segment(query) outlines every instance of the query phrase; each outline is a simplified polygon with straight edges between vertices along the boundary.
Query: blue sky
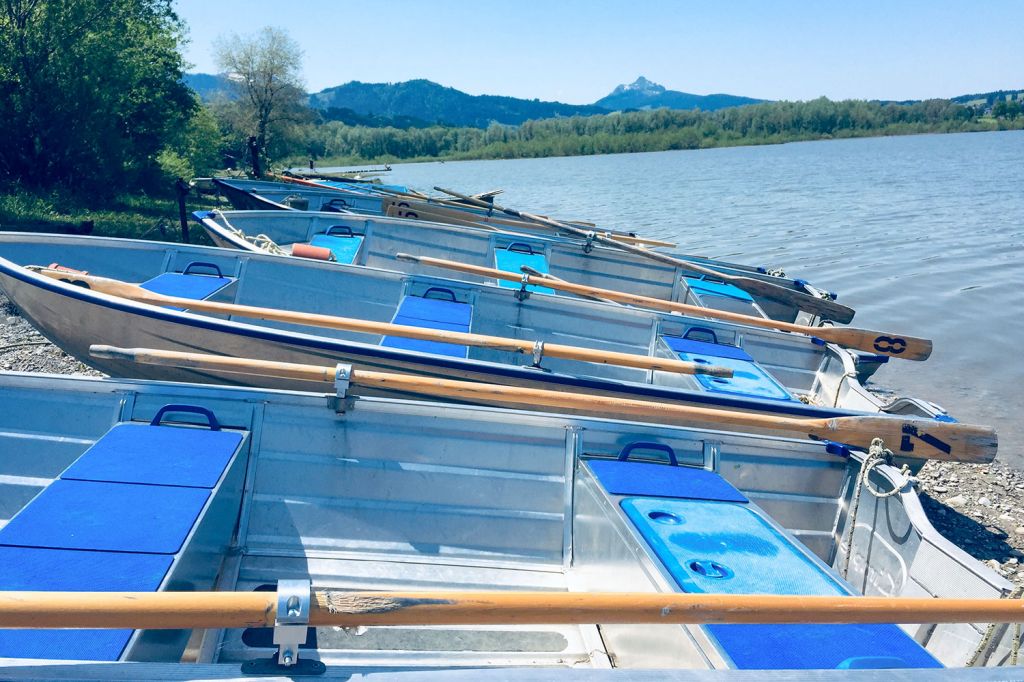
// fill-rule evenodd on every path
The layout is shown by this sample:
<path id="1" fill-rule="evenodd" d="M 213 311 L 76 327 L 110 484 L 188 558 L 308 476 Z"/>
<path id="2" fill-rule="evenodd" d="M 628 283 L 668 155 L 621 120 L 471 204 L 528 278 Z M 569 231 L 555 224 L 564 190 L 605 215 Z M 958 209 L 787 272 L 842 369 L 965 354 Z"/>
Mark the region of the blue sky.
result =
<path id="1" fill-rule="evenodd" d="M 474 94 L 493 94 L 588 104 L 641 75 L 674 90 L 703 94 L 721 92 L 770 99 L 806 100 L 823 95 L 833 99 L 919 99 L 1024 87 L 1024 0 L 878 2 L 873 0 L 851 2 L 770 0 L 733 2 L 642 0 L 607 2 L 603 0 L 438 1 L 386 0 L 175 0 L 176 10 L 188 25 L 191 41 L 185 52 L 195 71 L 216 72 L 211 45 L 220 34 L 254 32 L 267 25 L 283 27 L 303 46 L 305 83 L 311 92 L 349 81 L 390 82 L 424 78 Z"/>

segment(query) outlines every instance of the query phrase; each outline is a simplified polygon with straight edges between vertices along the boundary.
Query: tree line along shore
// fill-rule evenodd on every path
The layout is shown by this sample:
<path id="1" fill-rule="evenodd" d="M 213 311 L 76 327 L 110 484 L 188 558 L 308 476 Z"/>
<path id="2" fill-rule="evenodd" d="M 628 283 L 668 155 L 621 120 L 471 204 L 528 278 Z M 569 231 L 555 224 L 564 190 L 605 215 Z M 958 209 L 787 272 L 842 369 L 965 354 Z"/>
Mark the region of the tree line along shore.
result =
<path id="1" fill-rule="evenodd" d="M 524 158 L 676 150 L 885 135 L 1024 129 L 1021 103 L 1015 99 L 970 105 L 940 99 L 905 104 L 819 98 L 808 102 L 770 102 L 708 112 L 663 109 L 527 121 L 516 126 L 493 123 L 486 128 L 433 125 L 418 127 L 348 125 L 310 107 L 301 76 L 301 48 L 282 29 L 268 28 L 246 37 L 226 33 L 214 44 L 220 68 L 231 75 L 232 92 L 205 103 L 183 82 L 186 65 L 181 50 L 188 31 L 174 12 L 171 0 L 12 0 L 0 6 L 0 142 L 0 228 L 94 231 L 98 234 L 176 238 L 175 182 L 232 168 L 248 170 L 297 165 L 340 165 L 410 161 Z"/>

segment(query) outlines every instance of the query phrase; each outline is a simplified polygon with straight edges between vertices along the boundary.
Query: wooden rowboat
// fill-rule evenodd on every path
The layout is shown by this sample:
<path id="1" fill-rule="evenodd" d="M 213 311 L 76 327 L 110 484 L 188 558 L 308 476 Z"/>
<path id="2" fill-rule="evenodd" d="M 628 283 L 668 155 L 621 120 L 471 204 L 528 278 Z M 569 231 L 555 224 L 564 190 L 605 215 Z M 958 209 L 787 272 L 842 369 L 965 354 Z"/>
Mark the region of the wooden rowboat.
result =
<path id="1" fill-rule="evenodd" d="M 962 666 L 1006 663 L 1013 628 L 983 621 L 1024 619 L 1007 581 L 942 538 L 926 519 L 916 493 L 896 467 L 876 462 L 861 474 L 862 451 L 843 458 L 817 442 L 483 407 L 352 396 L 343 384 L 315 393 L 0 373 L 0 586 L 0 601 L 0 664 L 11 679 L 218 679 L 263 674 L 383 679 L 579 679 L 707 679 L 862 680 L 870 668 L 885 668 L 887 679 L 997 679 Z"/>

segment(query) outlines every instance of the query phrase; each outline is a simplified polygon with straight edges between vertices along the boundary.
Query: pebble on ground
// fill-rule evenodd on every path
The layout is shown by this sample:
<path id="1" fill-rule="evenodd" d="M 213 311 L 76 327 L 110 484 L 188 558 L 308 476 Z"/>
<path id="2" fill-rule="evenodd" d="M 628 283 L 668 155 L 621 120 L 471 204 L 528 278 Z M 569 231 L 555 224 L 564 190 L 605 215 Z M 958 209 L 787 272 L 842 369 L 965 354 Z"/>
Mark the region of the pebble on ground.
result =
<path id="1" fill-rule="evenodd" d="M 943 536 L 1017 585 L 1024 585 L 1024 475 L 997 462 L 985 465 L 930 461 L 919 471 L 917 488 L 925 511 L 932 523 Z M 18 312 L 5 296 L 0 293 L 0 370 L 92 376 L 105 376 L 65 353 L 41 336 Z"/>

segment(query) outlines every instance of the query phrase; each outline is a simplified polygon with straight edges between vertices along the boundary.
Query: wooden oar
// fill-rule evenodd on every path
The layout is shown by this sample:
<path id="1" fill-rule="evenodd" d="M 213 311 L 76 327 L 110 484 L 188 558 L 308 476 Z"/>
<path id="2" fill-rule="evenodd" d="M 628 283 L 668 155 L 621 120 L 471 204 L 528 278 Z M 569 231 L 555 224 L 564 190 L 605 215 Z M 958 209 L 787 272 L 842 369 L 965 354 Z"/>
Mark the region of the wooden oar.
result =
<path id="1" fill-rule="evenodd" d="M 718 429 L 746 432 L 751 428 L 849 444 L 866 450 L 874 438 L 882 438 L 897 455 L 914 458 L 977 462 L 991 462 L 997 451 L 997 436 L 990 427 L 893 416 L 872 415 L 811 419 L 750 412 L 743 412 L 630 399 L 397 374 L 355 369 L 351 371 L 350 383 L 361 387 L 533 409 L 544 408 L 586 413 L 604 418 L 630 419 L 683 426 L 708 425 Z M 126 349 L 104 346 L 92 346 L 89 351 L 94 356 L 113 360 L 296 379 L 313 382 L 334 382 L 336 368 L 140 348 Z"/>
<path id="2" fill-rule="evenodd" d="M 584 296 L 672 312 L 677 312 L 740 323 L 747 325 L 809 335 L 847 347 L 903 359 L 922 361 L 930 356 L 933 344 L 930 340 L 901 334 L 845 327 L 812 327 L 686 304 L 573 283 L 541 273 L 527 275 L 526 283 Z M 443 259 L 398 253 L 396 259 L 512 282 L 523 282 L 523 276 L 510 272 Z"/>
<path id="3" fill-rule="evenodd" d="M 29 268 L 52 278 L 75 284 L 85 284 L 95 291 L 157 306 L 169 306 L 198 311 L 367 333 L 396 336 L 529 354 L 535 353 L 538 342 L 478 334 L 451 331 L 310 313 L 175 297 L 162 295 L 122 281 L 34 266 Z M 540 351 L 545 356 L 595 363 L 690 374 L 704 374 L 721 377 L 733 377 L 733 372 L 730 368 L 619 352 L 585 348 L 544 342 Z"/>
<path id="4" fill-rule="evenodd" d="M 461 224 L 470 223 L 481 224 L 511 232 L 536 232 L 539 227 L 542 231 L 547 228 L 531 222 L 486 215 L 470 210 L 472 207 L 465 203 L 449 202 L 432 198 L 425 201 L 412 200 L 389 203 L 386 211 L 389 216 Z M 609 238 L 619 242 L 647 247 L 676 247 L 676 243 L 616 233 L 608 233 Z"/>
<path id="5" fill-rule="evenodd" d="M 843 323 L 847 323 L 852 320 L 855 312 L 852 308 L 793 289 L 788 289 L 772 283 L 748 277 L 726 274 L 711 268 L 665 254 L 619 242 L 609 238 L 601 233 L 592 232 L 561 222 L 491 204 L 483 204 L 484 208 L 492 208 L 503 213 L 553 228 L 567 231 L 581 237 L 682 269 L 708 275 L 732 284 L 749 293 L 806 311 L 821 317 Z M 435 189 L 463 199 L 470 203 L 477 201 L 470 197 L 439 187 Z"/>
<path id="6" fill-rule="evenodd" d="M 312 627 L 587 624 L 835 623 L 1024 623 L 1024 601 L 1011 599 L 959 599 L 741 594 L 515 591 L 371 591 L 311 590 L 308 624 Z M 215 592 L 34 592 L 0 592 L 0 628 L 177 629 L 273 627 L 276 622 L 278 598 L 277 591 Z"/>
<path id="7" fill-rule="evenodd" d="M 528 265 L 522 264 L 520 267 L 521 272 L 533 277 L 548 279 L 558 282 L 566 282 L 566 280 L 557 277 L 553 275 L 543 273 Z M 618 304 L 618 302 L 609 299 L 583 294 L 578 294 L 579 296 L 593 300 L 608 303 L 613 303 Z M 395 255 L 397 259 L 404 259 L 401 257 L 409 255 L 400 253 Z M 522 281 L 522 275 L 518 278 L 512 277 L 511 281 Z"/>

